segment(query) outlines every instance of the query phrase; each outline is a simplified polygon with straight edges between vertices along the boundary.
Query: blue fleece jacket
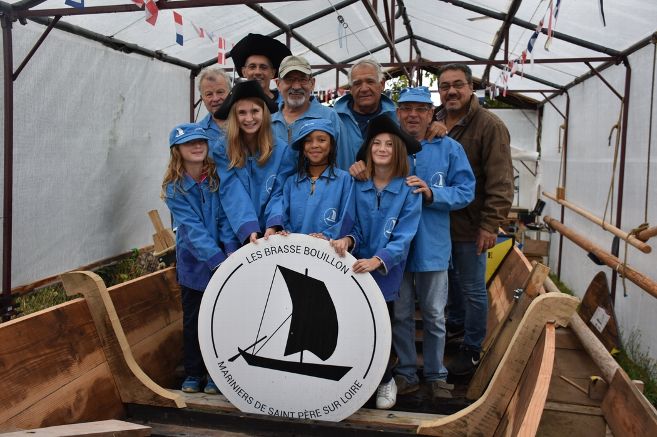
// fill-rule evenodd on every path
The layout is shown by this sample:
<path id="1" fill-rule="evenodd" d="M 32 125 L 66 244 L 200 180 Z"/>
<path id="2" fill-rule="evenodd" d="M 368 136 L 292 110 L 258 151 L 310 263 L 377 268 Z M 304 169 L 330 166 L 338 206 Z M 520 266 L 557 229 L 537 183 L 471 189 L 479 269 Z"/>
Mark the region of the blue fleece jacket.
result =
<path id="1" fill-rule="evenodd" d="M 257 164 L 258 156 L 248 157 L 244 166 L 240 168 L 228 168 L 229 161 L 226 154 L 224 141 L 220 142 L 217 148 L 212 150 L 220 178 L 220 196 L 225 205 L 230 206 L 230 213 L 228 219 L 232 229 L 240 242 L 245 242 L 252 232 L 263 232 L 266 228 L 276 226 L 283 226 L 283 208 L 281 195 L 284 183 L 288 176 L 293 173 L 296 166 L 296 154 L 283 142 L 275 138 L 272 154 L 266 163 L 262 166 Z"/>
<path id="2" fill-rule="evenodd" d="M 352 110 L 353 102 L 353 97 L 350 93 L 337 100 L 334 108 L 338 115 L 342 123 L 341 140 L 338 147 L 337 160 L 337 167 L 347 170 L 355 161 L 356 155 L 364 140 L 364 136 L 360 129 Z M 380 111 L 368 115 L 370 120 L 380 114 L 386 114 L 391 118 L 397 122 L 396 110 L 394 102 L 385 95 L 381 95 Z"/>
<path id="3" fill-rule="evenodd" d="M 382 260 L 384 265 L 372 273 L 383 294 L 386 301 L 396 300 L 399 296 L 399 292 L 409 248 L 418 226 L 421 217 L 422 203 L 421 195 L 413 194 L 413 189 L 405 184 L 405 178 L 394 178 L 383 190 L 378 191 L 371 180 L 355 182 L 354 194 L 357 220 L 351 235 L 354 239 L 355 243 L 353 254 L 360 259 L 376 256 Z"/>
<path id="4" fill-rule="evenodd" d="M 322 233 L 331 240 L 341 238 L 350 233 L 353 227 L 355 218 L 355 206 L 353 196 L 353 179 L 348 173 L 340 169 L 334 168 L 332 174 L 328 167 L 314 183 L 307 175 L 292 174 L 286 181 L 283 192 L 284 226 L 288 231 L 307 234 L 312 233 Z"/>
<path id="5" fill-rule="evenodd" d="M 411 158 L 411 172 L 426 182 L 433 194 L 433 201 L 429 204 L 423 203 L 422 214 L 416 236 L 412 242 L 406 267 L 406 271 L 415 272 L 443 271 L 448 269 L 451 252 L 449 211 L 465 208 L 474 198 L 475 179 L 467 157 L 461 145 L 449 137 L 437 137 L 432 141 L 422 140 L 422 150 Z"/>
<path id="6" fill-rule="evenodd" d="M 207 179 L 197 183 L 194 179 L 186 174 L 180 184 L 167 184 L 165 202 L 173 216 L 173 225 L 176 230 L 176 264 L 177 279 L 180 285 L 203 292 L 209 281 L 213 271 L 226 257 L 224 250 L 229 253 L 236 250 L 239 246 L 229 225 L 224 211 L 221 204 L 218 191 L 210 191 Z"/>

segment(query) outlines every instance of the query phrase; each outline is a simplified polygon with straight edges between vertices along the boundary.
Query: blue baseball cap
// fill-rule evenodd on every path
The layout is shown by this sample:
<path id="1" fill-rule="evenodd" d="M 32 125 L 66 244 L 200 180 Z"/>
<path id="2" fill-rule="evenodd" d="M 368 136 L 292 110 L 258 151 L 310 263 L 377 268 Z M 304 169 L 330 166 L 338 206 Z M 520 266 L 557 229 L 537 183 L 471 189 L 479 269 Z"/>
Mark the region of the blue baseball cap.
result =
<path id="1" fill-rule="evenodd" d="M 302 148 L 305 137 L 314 131 L 320 130 L 327 133 L 335 140 L 336 133 L 333 123 L 327 119 L 320 118 L 316 119 L 311 119 L 304 122 L 291 142 L 291 149 L 298 151 L 302 149 Z"/>
<path id="2" fill-rule="evenodd" d="M 209 142 L 209 138 L 202 127 L 198 124 L 194 123 L 184 123 L 176 126 L 170 133 L 169 140 L 170 148 L 178 144 L 182 144 L 197 139 L 203 139 Z"/>
<path id="3" fill-rule="evenodd" d="M 402 89 L 399 96 L 398 103 L 411 102 L 425 103 L 433 105 L 431 98 L 431 94 L 428 87 L 422 86 L 416 87 L 409 87 Z"/>

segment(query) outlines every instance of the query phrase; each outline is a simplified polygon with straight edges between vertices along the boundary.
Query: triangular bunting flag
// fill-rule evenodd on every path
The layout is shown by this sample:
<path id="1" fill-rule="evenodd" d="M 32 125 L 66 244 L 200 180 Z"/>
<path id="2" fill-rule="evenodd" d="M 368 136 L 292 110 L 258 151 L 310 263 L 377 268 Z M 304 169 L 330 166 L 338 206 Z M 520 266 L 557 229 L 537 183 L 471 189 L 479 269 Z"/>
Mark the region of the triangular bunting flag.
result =
<path id="1" fill-rule="evenodd" d="M 66 5 L 77 8 L 83 9 L 84 7 L 84 0 L 66 0 L 65 3 Z"/>
<path id="2" fill-rule="evenodd" d="M 176 33 L 176 43 L 179 45 L 183 46 L 183 20 L 181 15 L 175 11 L 173 11 L 173 16 L 175 25 Z"/>
<path id="3" fill-rule="evenodd" d="M 157 6 L 156 5 L 154 0 L 146 0 L 145 2 L 146 18 L 145 20 L 150 24 L 154 26 L 155 26 L 157 20 L 158 14 L 159 11 Z"/>

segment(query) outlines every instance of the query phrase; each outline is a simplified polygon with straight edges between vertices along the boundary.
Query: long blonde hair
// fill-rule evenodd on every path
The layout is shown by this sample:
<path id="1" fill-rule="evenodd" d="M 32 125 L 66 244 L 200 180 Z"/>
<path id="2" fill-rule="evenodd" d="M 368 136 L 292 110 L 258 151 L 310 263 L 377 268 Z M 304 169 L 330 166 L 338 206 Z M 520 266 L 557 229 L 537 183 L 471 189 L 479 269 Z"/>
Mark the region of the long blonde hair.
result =
<path id="1" fill-rule="evenodd" d="M 166 198 L 167 185 L 172 184 L 175 191 L 183 192 L 181 184 L 185 174 L 184 161 L 179 150 L 179 145 L 174 145 L 171 149 L 171 154 L 169 162 L 163 178 L 160 196 L 162 200 Z M 202 173 L 207 175 L 209 189 L 213 192 L 218 190 L 219 186 L 219 179 L 217 175 L 216 167 L 214 162 L 209 155 L 209 145 L 208 148 L 208 154 L 203 162 Z"/>
<path id="2" fill-rule="evenodd" d="M 232 105 L 227 118 L 226 148 L 226 152 L 229 162 L 228 168 L 238 167 L 239 168 L 244 167 L 246 163 L 248 147 L 244 144 L 236 110 L 237 103 L 242 100 L 247 100 L 255 104 L 262 109 L 263 114 L 262 123 L 258 132 L 257 140 L 260 156 L 257 162 L 260 167 L 266 164 L 273 151 L 273 136 L 271 126 L 271 114 L 262 100 L 258 98 L 244 98 Z"/>
<path id="3" fill-rule="evenodd" d="M 389 133 L 393 144 L 392 157 L 392 177 L 407 177 L 410 171 L 408 161 L 406 147 L 404 143 L 400 137 L 392 133 Z M 372 147 L 375 137 L 368 144 L 366 156 L 367 157 L 366 168 L 368 178 L 373 179 L 375 172 L 374 164 L 372 158 Z"/>

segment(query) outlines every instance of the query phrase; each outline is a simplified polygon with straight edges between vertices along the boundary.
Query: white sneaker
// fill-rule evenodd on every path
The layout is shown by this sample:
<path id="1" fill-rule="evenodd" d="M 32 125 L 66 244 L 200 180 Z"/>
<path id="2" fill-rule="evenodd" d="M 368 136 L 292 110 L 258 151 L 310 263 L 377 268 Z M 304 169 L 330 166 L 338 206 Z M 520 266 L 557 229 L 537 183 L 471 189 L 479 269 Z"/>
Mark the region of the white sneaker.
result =
<path id="1" fill-rule="evenodd" d="M 377 409 L 390 409 L 395 405 L 396 401 L 397 391 L 397 386 L 393 377 L 388 383 L 379 385 L 377 389 L 376 406 Z"/>

